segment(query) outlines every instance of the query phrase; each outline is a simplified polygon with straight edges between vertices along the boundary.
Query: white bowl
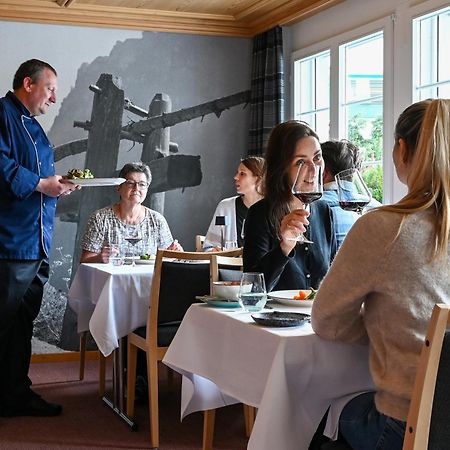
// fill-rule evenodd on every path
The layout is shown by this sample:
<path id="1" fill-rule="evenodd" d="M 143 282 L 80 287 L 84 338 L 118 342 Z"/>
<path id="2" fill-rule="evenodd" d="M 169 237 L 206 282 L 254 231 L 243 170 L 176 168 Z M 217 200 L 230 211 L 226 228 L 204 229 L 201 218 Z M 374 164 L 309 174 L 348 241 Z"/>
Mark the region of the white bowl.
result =
<path id="1" fill-rule="evenodd" d="M 240 288 L 240 281 L 218 281 L 213 283 L 213 295 L 220 298 L 237 300 Z M 244 285 L 244 292 L 250 292 L 252 286 L 252 284 Z"/>

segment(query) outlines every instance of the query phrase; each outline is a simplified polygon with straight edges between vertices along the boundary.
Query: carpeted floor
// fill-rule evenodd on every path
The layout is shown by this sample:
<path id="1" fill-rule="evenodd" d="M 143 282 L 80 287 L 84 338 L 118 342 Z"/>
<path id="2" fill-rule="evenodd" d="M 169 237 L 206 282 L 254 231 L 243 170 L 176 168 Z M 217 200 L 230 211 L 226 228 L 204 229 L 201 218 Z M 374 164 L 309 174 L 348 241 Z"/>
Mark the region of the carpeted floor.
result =
<path id="1" fill-rule="evenodd" d="M 135 418 L 139 427 L 137 431 L 132 431 L 98 396 L 97 370 L 98 362 L 88 360 L 84 381 L 78 381 L 78 362 L 50 363 L 36 363 L 31 366 L 30 374 L 35 391 L 49 401 L 61 403 L 64 408 L 62 416 L 49 418 L 22 417 L 12 418 L 0 418 L 0 449 L 10 450 L 79 449 L 148 449 L 149 445 L 148 407 L 144 405 L 137 405 Z M 161 370 L 160 397 L 160 450 L 201 449 L 203 417 L 201 413 L 192 414 L 180 422 L 180 377 L 176 375 L 174 385 L 169 389 L 165 377 L 166 371 L 164 365 Z M 231 450 L 246 449 L 247 440 L 245 436 L 242 405 L 234 405 L 221 409 L 217 413 L 214 442 L 214 449 Z"/>

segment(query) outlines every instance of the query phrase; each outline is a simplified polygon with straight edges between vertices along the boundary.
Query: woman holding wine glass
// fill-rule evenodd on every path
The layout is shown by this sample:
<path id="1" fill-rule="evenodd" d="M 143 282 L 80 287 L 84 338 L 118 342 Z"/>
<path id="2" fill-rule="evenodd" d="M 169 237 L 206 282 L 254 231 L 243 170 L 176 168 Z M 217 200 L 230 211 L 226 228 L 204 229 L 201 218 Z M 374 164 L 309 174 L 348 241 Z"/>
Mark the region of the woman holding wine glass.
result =
<path id="1" fill-rule="evenodd" d="M 350 230 L 315 298 L 312 311 L 312 327 L 321 338 L 342 342 L 369 344 L 370 368 L 376 391 L 357 395 L 344 406 L 339 418 L 339 431 L 352 449 L 401 450 L 410 403 L 421 351 L 434 305 L 438 303 L 449 303 L 450 279 L 448 275 L 450 271 L 450 99 L 428 99 L 413 104 L 404 110 L 396 123 L 393 159 L 398 178 L 408 189 L 407 195 L 395 204 L 382 206 L 361 216 Z"/>
<path id="2" fill-rule="evenodd" d="M 267 290 L 300 289 L 317 288 L 328 269 L 336 251 L 336 243 L 333 231 L 332 216 L 329 206 L 320 200 L 312 201 L 308 206 L 293 194 L 296 193 L 294 184 L 299 175 L 299 185 L 311 194 L 310 198 L 302 197 L 306 201 L 317 199 L 321 189 L 313 186 L 316 172 L 321 172 L 323 164 L 318 136 L 306 123 L 292 120 L 280 124 L 274 127 L 269 137 L 266 153 L 266 170 L 263 185 L 264 198 L 249 209 L 245 226 L 245 238 L 243 255 L 245 272 L 263 272 L 266 280 Z M 300 236 L 303 232 L 309 243 L 302 243 Z"/>
<path id="3" fill-rule="evenodd" d="M 162 248 L 183 251 L 181 245 L 173 238 L 166 220 L 161 214 L 146 207 L 142 204 L 146 197 L 151 180 L 150 168 L 141 162 L 125 164 L 118 176 L 127 180 L 116 188 L 120 198 L 119 202 L 113 205 L 94 212 L 88 221 L 82 241 L 82 249 L 81 262 L 99 262 L 108 263 L 111 255 L 112 243 L 120 243 L 123 249 L 123 240 L 129 241 L 130 247 L 127 251 L 134 263 L 134 255 L 155 254 L 158 248 Z"/>

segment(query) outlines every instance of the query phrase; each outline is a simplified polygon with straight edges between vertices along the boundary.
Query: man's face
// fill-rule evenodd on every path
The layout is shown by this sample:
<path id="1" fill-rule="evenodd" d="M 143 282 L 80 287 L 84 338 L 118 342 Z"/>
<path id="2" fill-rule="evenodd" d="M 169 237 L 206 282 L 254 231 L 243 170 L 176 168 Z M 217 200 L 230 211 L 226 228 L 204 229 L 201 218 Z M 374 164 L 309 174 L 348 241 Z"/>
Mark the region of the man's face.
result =
<path id="1" fill-rule="evenodd" d="M 51 104 L 56 102 L 57 78 L 55 74 L 49 69 L 45 68 L 40 75 L 35 81 L 28 77 L 24 79 L 24 84 L 27 95 L 25 105 L 33 116 L 37 116 L 46 113 L 50 105 Z"/>

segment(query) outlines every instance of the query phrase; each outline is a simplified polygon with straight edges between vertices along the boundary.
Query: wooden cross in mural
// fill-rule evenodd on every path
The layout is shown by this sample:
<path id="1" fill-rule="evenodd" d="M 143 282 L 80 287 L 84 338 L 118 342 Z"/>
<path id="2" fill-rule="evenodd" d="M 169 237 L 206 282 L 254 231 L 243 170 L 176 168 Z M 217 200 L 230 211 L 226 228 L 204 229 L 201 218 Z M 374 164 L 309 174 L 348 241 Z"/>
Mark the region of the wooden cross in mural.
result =
<path id="1" fill-rule="evenodd" d="M 96 177 L 106 177 L 117 176 L 117 165 L 120 141 L 126 139 L 143 144 L 141 160 L 150 166 L 153 178 L 145 204 L 151 208 L 164 213 L 164 191 L 198 185 L 201 183 L 202 175 L 199 156 L 174 154 L 178 152 L 178 145 L 170 142 L 170 126 L 213 113 L 219 117 L 222 112 L 230 107 L 249 102 L 250 90 L 171 113 L 171 99 L 165 94 L 156 94 L 151 103 L 148 112 L 140 108 L 124 97 L 120 78 L 102 73 L 95 86 L 89 86 L 94 93 L 91 121 L 85 122 L 75 122 L 73 126 L 82 127 L 88 131 L 88 139 L 68 143 L 56 148 L 56 162 L 68 156 L 86 152 L 85 168 L 89 168 Z M 72 275 L 81 255 L 81 240 L 87 220 L 94 210 L 109 205 L 114 194 L 114 188 L 104 187 L 93 189 L 83 189 L 64 199 L 59 203 L 57 213 L 61 221 L 77 223 L 77 229 L 72 268 Z M 123 126 L 122 119 L 124 109 L 147 119 Z"/>

